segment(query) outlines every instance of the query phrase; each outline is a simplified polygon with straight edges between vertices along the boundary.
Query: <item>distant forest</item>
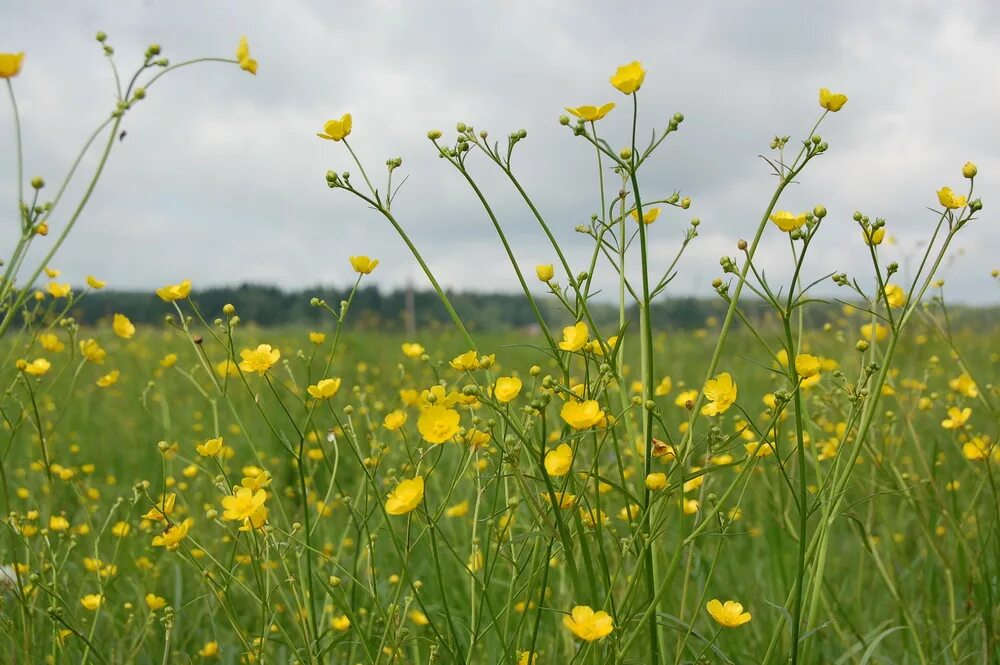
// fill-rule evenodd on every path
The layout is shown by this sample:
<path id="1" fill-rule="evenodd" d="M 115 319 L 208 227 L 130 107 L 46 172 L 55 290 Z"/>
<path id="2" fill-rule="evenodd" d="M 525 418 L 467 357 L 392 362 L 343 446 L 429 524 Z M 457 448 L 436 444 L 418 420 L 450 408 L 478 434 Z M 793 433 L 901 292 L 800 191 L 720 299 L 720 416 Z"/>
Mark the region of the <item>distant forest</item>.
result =
<path id="1" fill-rule="evenodd" d="M 246 284 L 236 287 L 200 289 L 191 297 L 208 321 L 220 316 L 224 304 L 232 303 L 243 321 L 266 327 L 271 326 L 316 323 L 329 320 L 330 315 L 309 304 L 313 297 L 323 298 L 335 310 L 349 294 L 349 290 L 326 287 L 287 291 L 271 286 Z M 409 291 L 403 289 L 384 292 L 375 287 L 364 287 L 355 294 L 348 320 L 355 326 L 404 331 L 409 329 L 407 299 L 412 301 L 413 329 L 435 328 L 449 322 L 448 315 L 433 291 Z M 523 295 L 506 293 L 448 292 L 454 307 L 470 329 L 485 330 L 533 329 L 536 325 L 535 317 Z M 97 291 L 80 300 L 70 313 L 81 323 L 93 325 L 117 312 L 124 313 L 137 323 L 158 323 L 174 309 L 151 292 Z M 662 298 L 653 307 L 653 321 L 656 326 L 678 329 L 695 329 L 705 326 L 707 319 L 724 316 L 727 304 L 720 299 L 690 298 Z M 959 307 L 950 313 L 963 324 L 991 326 L 1000 321 L 1000 307 L 979 308 Z M 810 325 L 820 325 L 841 316 L 841 303 L 831 300 L 827 304 L 813 303 L 806 310 Z M 565 324 L 568 314 L 551 298 L 541 296 L 537 300 L 547 322 L 553 325 Z M 617 307 L 604 303 L 592 303 L 591 310 L 600 325 L 615 326 L 618 320 Z M 744 295 L 741 308 L 755 323 L 772 316 L 765 305 Z M 636 320 L 636 313 L 631 311 L 628 318 Z"/>

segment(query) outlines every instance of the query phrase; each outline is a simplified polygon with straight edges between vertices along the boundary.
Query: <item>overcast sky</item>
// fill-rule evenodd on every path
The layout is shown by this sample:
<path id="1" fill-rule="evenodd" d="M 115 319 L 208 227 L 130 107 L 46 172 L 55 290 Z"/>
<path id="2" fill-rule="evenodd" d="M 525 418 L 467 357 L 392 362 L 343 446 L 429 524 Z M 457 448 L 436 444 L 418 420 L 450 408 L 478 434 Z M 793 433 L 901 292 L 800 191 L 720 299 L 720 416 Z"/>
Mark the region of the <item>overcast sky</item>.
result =
<path id="1" fill-rule="evenodd" d="M 160 81 L 125 120 L 128 137 L 114 148 L 104 179 L 55 265 L 75 284 L 92 272 L 118 288 L 147 289 L 189 277 L 197 287 L 257 282 L 292 288 L 346 284 L 352 277 L 347 255 L 368 253 L 382 261 L 372 280 L 383 288 L 426 281 L 385 220 L 342 191 L 328 190 L 323 180 L 327 169 L 354 171 L 342 145 L 316 138 L 324 121 L 350 111 L 355 119 L 351 143 L 371 172 L 382 175 L 386 158 L 401 155 L 407 181 L 393 208 L 445 286 L 481 290 L 517 288 L 489 221 L 456 171 L 436 157 L 425 132 L 440 127 L 450 138 L 458 120 L 501 137 L 520 127 L 529 131 L 514 160 L 520 175 L 580 271 L 589 259 L 588 242 L 572 230 L 599 209 L 594 152 L 557 123 L 565 105 L 619 103 L 599 128 L 614 146 L 626 145 L 630 120 L 628 100 L 607 83 L 616 66 L 638 58 L 648 71 L 640 96 L 641 137 L 679 110 L 687 119 L 647 168 L 642 187 L 648 199 L 679 190 L 695 201 L 689 211 L 667 210 L 650 229 L 654 264 L 661 268 L 674 253 L 689 218 L 701 218 L 701 234 L 683 259 L 671 293 L 709 295 L 721 254 L 735 254 L 736 239 L 751 236 L 775 184 L 761 158 L 775 133 L 801 140 L 820 112 L 816 91 L 823 86 L 850 95 L 848 106 L 826 120 L 820 132 L 831 147 L 786 194 L 779 207 L 800 211 L 822 202 L 831 211 L 808 276 L 839 270 L 866 277 L 868 260 L 851 215 L 855 209 L 886 218 L 898 244 L 886 252 L 903 264 L 934 226 L 935 191 L 945 184 L 964 191 L 960 170 L 966 159 L 978 163 L 977 190 L 986 204 L 980 220 L 958 236 L 956 258 L 943 271 L 951 300 L 997 302 L 1000 290 L 989 272 L 1000 265 L 995 192 L 1000 191 L 1000 5 L 993 0 L 955 3 L 912 0 L 849 2 L 416 2 L 231 2 L 118 0 L 114 2 L 19 3 L 0 23 L 0 51 L 27 51 L 23 72 L 14 82 L 25 130 L 26 172 L 57 184 L 90 130 L 114 107 L 112 75 L 92 35 L 106 30 L 121 69 L 130 71 L 154 40 L 174 63 L 200 54 L 232 57 L 239 37 L 246 34 L 260 69 L 256 78 L 228 65 L 212 64 L 181 70 Z M 525 206 L 481 157 L 471 162 L 526 268 L 555 259 Z M 0 102 L 0 197 L 4 257 L 16 240 L 14 139 L 7 95 Z M 766 234 L 760 261 L 774 281 L 789 273 L 787 240 L 773 227 Z M 52 241 L 71 208 L 66 204 L 53 220 Z M 610 267 L 604 266 L 602 285 L 614 282 Z"/>

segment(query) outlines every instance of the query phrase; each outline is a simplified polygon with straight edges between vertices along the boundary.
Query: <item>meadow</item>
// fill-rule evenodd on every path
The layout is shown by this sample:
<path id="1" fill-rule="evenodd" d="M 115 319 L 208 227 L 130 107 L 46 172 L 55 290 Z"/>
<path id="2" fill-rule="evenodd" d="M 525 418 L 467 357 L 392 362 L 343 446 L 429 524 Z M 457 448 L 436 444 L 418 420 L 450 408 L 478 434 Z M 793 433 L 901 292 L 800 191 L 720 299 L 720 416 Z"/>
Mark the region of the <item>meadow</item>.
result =
<path id="1" fill-rule="evenodd" d="M 78 206 L 60 205 L 65 183 L 50 200 L 43 178 L 23 178 L 19 205 L 22 233 L 0 284 L 3 393 L 0 658 L 15 663 L 675 663 L 986 664 L 1000 662 L 1000 518 L 997 386 L 999 327 L 951 318 L 938 272 L 956 235 L 979 218 L 975 164 L 956 165 L 917 207 L 932 206 L 923 257 L 907 272 L 892 259 L 886 220 L 862 212 L 782 209 L 782 197 L 828 149 L 819 127 L 847 109 L 848 96 L 822 89 L 804 135 L 774 138 L 767 162 L 776 182 L 732 256 L 722 257 L 712 290 L 726 312 L 693 332 L 652 323 L 655 302 L 668 296 L 686 247 L 699 238 L 699 218 L 669 228 L 678 256 L 670 266 L 653 266 L 647 251 L 666 219 L 698 206 L 684 192 L 643 192 L 642 168 L 685 118 L 672 114 L 647 146 L 635 142 L 644 69 L 637 61 L 618 68 L 600 92 L 620 105 L 568 107 L 557 129 L 594 160 L 596 212 L 578 231 L 594 240 L 589 256 L 568 256 L 511 161 L 528 137 L 517 129 L 498 140 L 461 122 L 448 142 L 440 129 L 427 133 L 431 146 L 474 191 L 511 262 L 512 285 L 537 316 L 537 332 L 469 330 L 425 261 L 396 201 L 402 159 L 390 158 L 377 178 L 349 113 L 318 124 L 341 170 L 325 174 L 331 196 L 349 196 L 398 232 L 452 321 L 447 330 L 418 330 L 409 337 L 356 322 L 353 294 L 378 278 L 377 246 L 348 257 L 357 281 L 341 303 L 312 298 L 323 324 L 260 328 L 242 319 L 238 302 L 210 311 L 199 306 L 198 285 L 182 278 L 156 290 L 164 315 L 160 325 L 135 325 L 126 310 L 100 321 L 77 321 L 73 307 L 107 286 L 98 275 L 77 286 L 61 280 L 56 253 L 81 214 L 114 146 L 121 122 L 162 74 L 200 62 L 230 63 L 253 75 L 257 66 L 244 39 L 235 56 L 170 63 L 153 44 L 115 108 L 83 148 L 106 146 Z M 551 244 L 552 264 L 524 267 L 466 163 L 474 158 L 503 173 Z M 854 225 L 857 250 L 872 258 L 870 275 L 831 274 L 807 283 L 808 259 L 830 223 Z M 775 285 L 755 253 L 764 233 L 787 237 L 791 278 Z M 616 276 L 618 322 L 598 324 L 590 312 L 596 270 Z M 597 133 L 605 124 L 629 120 L 630 144 L 615 149 Z M 0 73 L 12 95 L 22 59 L 0 53 Z M 841 287 L 839 302 L 811 295 L 820 280 Z M 540 314 L 543 300 L 561 308 L 564 326 Z M 47 251 L 38 265 L 26 264 L 32 244 Z M 820 309 L 831 314 L 824 324 L 805 314 Z"/>

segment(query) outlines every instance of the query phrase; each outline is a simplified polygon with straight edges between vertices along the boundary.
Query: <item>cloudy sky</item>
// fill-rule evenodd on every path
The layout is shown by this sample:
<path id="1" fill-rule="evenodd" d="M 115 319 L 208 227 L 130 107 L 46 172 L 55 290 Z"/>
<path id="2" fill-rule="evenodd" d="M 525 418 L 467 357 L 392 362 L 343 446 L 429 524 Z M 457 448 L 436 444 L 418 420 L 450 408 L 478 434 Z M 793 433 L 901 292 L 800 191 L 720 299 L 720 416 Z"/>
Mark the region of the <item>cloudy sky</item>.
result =
<path id="1" fill-rule="evenodd" d="M 122 0 L 111 2 L 23 3 L 0 24 L 0 51 L 27 51 L 24 69 L 14 83 L 25 129 L 26 175 L 42 174 L 53 185 L 60 180 L 88 134 L 114 106 L 113 79 L 93 35 L 106 30 L 120 69 L 130 72 L 154 40 L 174 62 L 202 55 L 232 56 L 240 35 L 247 35 L 260 70 L 255 78 L 229 65 L 212 64 L 180 70 L 157 83 L 124 122 L 128 137 L 115 147 L 97 193 L 55 264 L 75 284 L 92 272 L 119 288 L 146 289 L 189 277 L 199 286 L 260 282 L 295 288 L 350 281 L 349 254 L 371 254 L 382 262 L 372 279 L 383 287 L 426 282 L 388 223 L 347 194 L 324 186 L 326 169 L 354 170 L 342 145 L 315 138 L 324 121 L 350 111 L 354 116 L 353 148 L 380 179 L 387 157 L 401 156 L 407 181 L 393 208 L 445 286 L 478 290 L 517 288 L 489 221 L 458 173 L 436 157 L 425 132 L 464 121 L 499 138 L 520 127 L 529 132 L 514 158 L 519 175 L 572 257 L 575 270 L 586 267 L 589 243 L 572 230 L 599 209 L 594 152 L 557 123 L 565 105 L 619 103 L 599 128 L 614 146 L 626 145 L 630 120 L 628 100 L 607 83 L 616 66 L 638 58 L 648 71 L 640 96 L 640 137 L 680 110 L 687 119 L 645 169 L 644 197 L 660 197 L 679 189 L 695 201 L 690 211 L 667 211 L 650 229 L 655 267 L 672 258 L 689 218 L 701 218 L 701 235 L 683 258 L 672 293 L 709 295 L 721 254 L 735 254 L 736 239 L 751 236 L 775 183 L 762 159 L 775 133 L 801 140 L 818 116 L 817 88 L 847 92 L 850 102 L 820 130 L 831 147 L 786 194 L 779 207 L 800 211 L 822 202 L 831 211 L 809 271 L 813 278 L 834 270 L 865 276 L 867 257 L 851 215 L 855 209 L 886 218 L 898 243 L 887 251 L 905 266 L 934 225 L 935 190 L 944 185 L 965 189 L 959 170 L 967 159 L 979 165 L 977 188 L 986 205 L 981 219 L 958 237 L 955 258 L 943 271 L 952 300 L 996 303 L 1000 290 L 989 271 L 999 267 L 1000 233 L 992 212 L 1000 183 L 1000 5 L 990 0 L 957 3 L 911 0 L 821 3 L 724 1 L 716 2 L 228 2 Z M 525 267 L 555 258 L 517 195 L 481 157 L 471 163 Z M 7 249 L 16 241 L 14 139 L 7 95 L 0 102 L 0 200 L 7 200 L 0 240 Z M 786 238 L 769 228 L 759 256 L 772 281 L 789 274 Z M 71 208 L 65 203 L 51 224 L 56 235 Z M 603 267 L 602 285 L 613 284 L 611 267 Z"/>

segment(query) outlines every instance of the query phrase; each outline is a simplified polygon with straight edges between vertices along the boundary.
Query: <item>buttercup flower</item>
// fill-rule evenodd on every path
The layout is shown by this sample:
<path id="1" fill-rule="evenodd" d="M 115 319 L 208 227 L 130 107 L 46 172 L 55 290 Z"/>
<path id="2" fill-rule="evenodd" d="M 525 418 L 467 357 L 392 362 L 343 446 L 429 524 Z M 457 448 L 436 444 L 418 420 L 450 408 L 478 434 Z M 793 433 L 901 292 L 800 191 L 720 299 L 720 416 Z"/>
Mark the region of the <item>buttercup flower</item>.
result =
<path id="1" fill-rule="evenodd" d="M 18 53 L 0 53 L 0 78 L 9 79 L 17 76 L 20 72 L 25 55 L 22 51 Z"/>
<path id="2" fill-rule="evenodd" d="M 822 108 L 832 112 L 837 112 L 847 103 L 848 99 L 846 95 L 839 93 L 832 93 L 826 88 L 819 89 L 819 103 Z"/>
<path id="3" fill-rule="evenodd" d="M 641 86 L 644 80 L 645 71 L 637 60 L 630 63 L 619 67 L 617 71 L 610 79 L 610 83 L 621 92 L 627 95 L 635 93 Z"/>
<path id="4" fill-rule="evenodd" d="M 501 377 L 497 379 L 494 390 L 494 395 L 499 402 L 504 403 L 508 403 L 517 397 L 522 387 L 522 381 L 516 377 Z"/>
<path id="5" fill-rule="evenodd" d="M 280 350 L 274 349 L 268 344 L 261 344 L 255 349 L 242 349 L 241 354 L 242 361 L 239 364 L 239 369 L 245 372 L 256 372 L 260 375 L 262 375 L 275 364 L 277 363 L 280 357 Z"/>
<path id="6" fill-rule="evenodd" d="M 118 381 L 120 375 L 120 371 L 116 369 L 100 377 L 96 382 L 97 387 L 106 388 L 112 386 Z"/>
<path id="7" fill-rule="evenodd" d="M 327 121 L 324 125 L 323 133 L 318 133 L 317 136 L 324 139 L 336 141 L 340 141 L 349 135 L 352 129 L 352 117 L 350 113 L 346 113 L 339 119 L 332 119 Z"/>
<path id="8" fill-rule="evenodd" d="M 97 364 L 102 364 L 106 356 L 106 350 L 102 349 L 96 339 L 91 338 L 79 341 L 79 346 L 82 356 L 88 361 Z"/>
<path id="9" fill-rule="evenodd" d="M 88 275 L 86 278 L 86 282 L 88 286 L 96 290 L 102 289 L 106 286 L 106 282 L 98 279 L 92 275 Z"/>
<path id="10" fill-rule="evenodd" d="M 795 359 L 795 366 L 796 372 L 801 379 L 807 379 L 818 375 L 821 368 L 821 362 L 816 356 L 809 354 L 798 354 Z"/>
<path id="11" fill-rule="evenodd" d="M 958 209 L 964 207 L 967 203 L 967 198 L 964 196 L 957 195 L 948 187 L 942 187 L 936 194 L 941 205 L 948 209 Z"/>
<path id="12" fill-rule="evenodd" d="M 395 410 L 386 415 L 383 422 L 383 427 L 391 431 L 399 430 L 406 422 L 408 418 L 406 412 L 399 410 Z"/>
<path id="13" fill-rule="evenodd" d="M 646 225 L 653 223 L 658 217 L 660 213 L 660 208 L 654 207 L 648 209 L 643 212 L 643 223 L 648 224 Z M 637 210 L 633 209 L 630 214 L 637 222 L 639 218 Z"/>
<path id="14" fill-rule="evenodd" d="M 645 484 L 646 488 L 651 491 L 658 491 L 664 489 L 667 484 L 667 479 L 665 473 L 654 472 L 646 475 Z"/>
<path id="15" fill-rule="evenodd" d="M 578 430 L 587 429 L 606 422 L 606 417 L 600 407 L 599 403 L 595 400 L 578 401 L 571 399 L 566 402 L 562 407 L 560 413 L 561 418 L 574 429 Z"/>
<path id="16" fill-rule="evenodd" d="M 180 284 L 172 285 L 168 285 L 156 290 L 156 294 L 163 300 L 167 302 L 172 302 L 185 299 L 189 296 L 191 288 L 191 284 L 190 280 L 183 280 Z"/>
<path id="17" fill-rule="evenodd" d="M 134 325 L 128 317 L 122 314 L 118 313 L 114 314 L 112 327 L 115 334 L 122 339 L 129 339 L 134 336 L 136 329 Z"/>
<path id="18" fill-rule="evenodd" d="M 86 594 L 81 599 L 81 604 L 86 610 L 95 611 L 100 608 L 103 602 L 103 596 L 100 594 Z"/>
<path id="19" fill-rule="evenodd" d="M 46 358 L 38 358 L 30 362 L 19 360 L 17 365 L 19 369 L 32 376 L 40 377 L 47 373 L 51 367 L 51 363 Z"/>
<path id="20" fill-rule="evenodd" d="M 425 349 L 421 344 L 413 342 L 414 343 L 406 342 L 402 344 L 401 348 L 404 355 L 410 358 L 418 358 L 424 355 Z"/>
<path id="21" fill-rule="evenodd" d="M 729 409 L 735 401 L 737 396 L 737 387 L 729 373 L 725 372 L 706 382 L 704 390 L 705 397 L 710 401 L 703 406 L 701 411 L 702 415 L 720 415 Z"/>
<path id="22" fill-rule="evenodd" d="M 167 602 L 164 598 L 158 596 L 152 593 L 148 593 L 145 597 L 145 601 L 150 610 L 154 612 L 166 606 Z"/>
<path id="23" fill-rule="evenodd" d="M 308 337 L 310 342 L 315 345 L 320 345 L 324 343 L 326 339 L 326 334 L 321 332 L 311 331 L 313 332 L 309 332 Z"/>
<path id="24" fill-rule="evenodd" d="M 223 518 L 229 520 L 246 520 L 264 504 L 267 498 L 266 490 L 260 489 L 255 491 L 246 487 L 238 487 L 233 495 L 223 497 L 222 504 L 224 509 Z"/>
<path id="25" fill-rule="evenodd" d="M 963 177 L 970 179 L 974 178 L 977 175 L 978 171 L 976 164 L 972 163 L 971 161 L 967 161 L 963 166 L 962 171 Z"/>
<path id="26" fill-rule="evenodd" d="M 972 409 L 968 407 L 961 409 L 957 407 L 950 407 L 948 410 L 948 418 L 944 419 L 941 423 L 942 428 L 951 430 L 956 429 L 961 429 L 972 415 Z"/>
<path id="27" fill-rule="evenodd" d="M 374 260 L 367 256 L 360 255 L 349 257 L 349 260 L 355 272 L 359 274 L 371 274 L 380 262 L 376 258 Z"/>
<path id="28" fill-rule="evenodd" d="M 881 244 L 884 239 L 886 231 L 885 226 L 881 226 L 876 229 L 871 228 L 863 230 L 863 238 L 866 244 L 870 246 L 876 246 Z"/>
<path id="29" fill-rule="evenodd" d="M 806 214 L 804 213 L 797 215 L 788 211 L 775 211 L 769 218 L 779 229 L 785 232 L 789 232 L 799 228 L 806 222 Z"/>
<path id="30" fill-rule="evenodd" d="M 175 551 L 188 534 L 193 521 L 190 517 L 181 522 L 172 524 L 167 526 L 163 533 L 154 537 L 151 544 L 155 547 L 164 547 L 169 551 Z"/>
<path id="31" fill-rule="evenodd" d="M 906 295 L 903 289 L 899 285 L 891 284 L 887 284 L 884 290 L 886 299 L 890 306 L 895 308 L 899 308 L 903 306 L 906 300 Z"/>
<path id="32" fill-rule="evenodd" d="M 581 321 L 572 326 L 568 326 L 563 329 L 563 339 L 558 345 L 561 350 L 575 352 L 581 350 L 587 343 L 589 339 L 589 328 L 585 322 Z"/>
<path id="33" fill-rule="evenodd" d="M 566 107 L 566 111 L 575 116 L 585 121 L 591 122 L 595 122 L 605 117 L 615 107 L 615 103 L 608 103 L 599 107 L 587 105 L 576 107 Z"/>
<path id="34" fill-rule="evenodd" d="M 544 466 L 548 475 L 558 477 L 566 475 L 571 469 L 573 458 L 573 452 L 571 447 L 564 443 L 559 445 L 556 449 L 549 451 L 544 458 Z"/>
<path id="35" fill-rule="evenodd" d="M 417 425 L 418 429 L 425 441 L 434 444 L 439 444 L 452 439 L 459 429 L 460 414 L 456 411 L 439 404 L 435 404 L 423 410 L 420 415 Z"/>
<path id="36" fill-rule="evenodd" d="M 472 371 L 480 368 L 479 358 L 474 350 L 470 350 L 456 357 L 449 362 L 449 365 L 454 369 L 461 371 Z"/>
<path id="37" fill-rule="evenodd" d="M 316 384 L 308 386 L 307 391 L 314 399 L 330 399 L 336 395 L 341 385 L 341 378 L 335 378 L 331 379 L 327 378 L 321 380 Z"/>
<path id="38" fill-rule="evenodd" d="M 67 283 L 62 284 L 52 281 L 47 284 L 47 292 L 55 298 L 64 298 L 69 296 L 72 291 L 71 285 Z"/>
<path id="39" fill-rule="evenodd" d="M 403 480 L 387 496 L 385 507 L 387 514 L 397 516 L 406 514 L 417 508 L 423 499 L 424 493 L 424 480 L 422 476 L 417 476 L 410 480 Z"/>
<path id="40" fill-rule="evenodd" d="M 239 43 L 236 54 L 236 58 L 241 69 L 255 75 L 257 72 L 258 65 L 257 61 L 249 57 L 249 50 L 248 41 L 246 36 L 242 36 Z"/>
<path id="41" fill-rule="evenodd" d="M 541 264 L 536 266 L 536 275 L 539 280 L 546 283 L 552 280 L 554 276 L 554 268 L 552 264 Z"/>
<path id="42" fill-rule="evenodd" d="M 578 638 L 589 642 L 599 640 L 613 632 L 613 618 L 604 611 L 595 612 L 590 606 L 575 606 L 570 615 L 564 616 L 563 624 Z"/>
<path id="43" fill-rule="evenodd" d="M 707 610 L 713 619 L 723 627 L 732 628 L 738 627 L 750 621 L 752 617 L 749 612 L 745 612 L 741 603 L 732 600 L 728 600 L 723 603 L 717 599 L 713 599 L 707 603 Z"/>
<path id="44" fill-rule="evenodd" d="M 196 445 L 196 452 L 202 456 L 208 457 L 217 455 L 222 450 L 223 444 L 223 437 L 217 437 Z"/>

